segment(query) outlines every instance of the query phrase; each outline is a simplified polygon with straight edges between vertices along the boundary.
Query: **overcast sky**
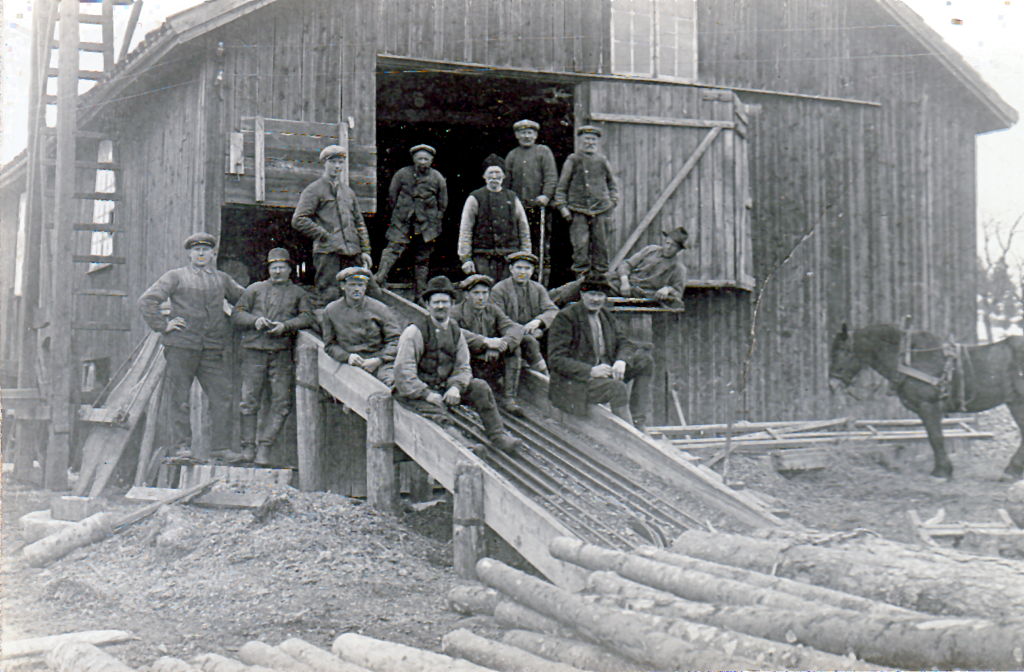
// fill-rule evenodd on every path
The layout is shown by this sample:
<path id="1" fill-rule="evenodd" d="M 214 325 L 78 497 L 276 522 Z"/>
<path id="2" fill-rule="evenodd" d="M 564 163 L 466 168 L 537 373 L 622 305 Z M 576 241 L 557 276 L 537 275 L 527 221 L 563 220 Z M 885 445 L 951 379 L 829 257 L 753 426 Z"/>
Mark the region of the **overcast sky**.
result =
<path id="1" fill-rule="evenodd" d="M 919 14 L 951 45 L 1018 111 L 1024 111 L 1024 18 L 1021 7 L 1023 0 L 944 0 L 903 0 Z M 978 137 L 978 225 L 990 220 L 1007 226 L 1024 213 L 1024 123 L 1018 123 L 1015 128 Z M 3 96 L 0 145 L 0 162 L 6 163 L 25 147 L 27 120 L 26 97 L 32 2 L 28 0 L 2 0 L 4 45 L 2 78 Z M 167 16 L 200 3 L 195 0 L 145 0 L 133 42 L 133 48 L 146 33 L 158 27 Z M 117 39 L 123 35 L 130 7 L 117 5 L 115 12 Z M 1015 253 L 1024 259 L 1024 238 L 1023 234 L 1015 243 Z M 102 69 L 102 61 L 91 64 L 83 61 L 83 69 Z"/>

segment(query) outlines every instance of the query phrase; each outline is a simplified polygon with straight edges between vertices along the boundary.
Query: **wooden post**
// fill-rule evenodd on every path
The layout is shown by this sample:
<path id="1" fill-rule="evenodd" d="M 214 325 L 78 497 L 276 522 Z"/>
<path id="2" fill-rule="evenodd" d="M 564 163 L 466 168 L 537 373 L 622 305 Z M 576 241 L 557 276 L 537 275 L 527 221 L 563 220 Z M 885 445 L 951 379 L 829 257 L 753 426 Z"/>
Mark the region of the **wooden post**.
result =
<path id="1" fill-rule="evenodd" d="M 459 578 L 477 581 L 476 564 L 485 554 L 484 497 L 484 484 L 483 473 L 479 466 L 463 462 L 456 465 L 455 478 L 455 493 L 453 517 L 453 536 L 454 568 Z"/>
<path id="2" fill-rule="evenodd" d="M 318 347 L 311 343 L 302 343 L 296 349 L 296 396 L 297 448 L 299 468 L 299 489 L 305 491 L 314 491 L 320 489 L 322 472 L 321 464 L 322 450 L 322 433 L 318 431 L 322 423 L 321 406 L 319 402 Z"/>
<path id="3" fill-rule="evenodd" d="M 408 476 L 409 497 L 408 502 L 425 502 L 431 499 L 433 492 L 433 483 L 428 474 L 420 465 L 414 462 L 410 462 L 405 468 Z"/>
<path id="4" fill-rule="evenodd" d="M 367 425 L 367 502 L 378 510 L 392 515 L 396 512 L 397 494 L 394 459 L 394 402 L 389 392 L 379 392 L 371 395 L 368 400 Z"/>
<path id="5" fill-rule="evenodd" d="M 256 116 L 254 128 L 255 155 L 254 159 L 255 167 L 255 194 L 254 199 L 256 203 L 263 203 L 265 199 L 265 119 L 261 116 Z"/>

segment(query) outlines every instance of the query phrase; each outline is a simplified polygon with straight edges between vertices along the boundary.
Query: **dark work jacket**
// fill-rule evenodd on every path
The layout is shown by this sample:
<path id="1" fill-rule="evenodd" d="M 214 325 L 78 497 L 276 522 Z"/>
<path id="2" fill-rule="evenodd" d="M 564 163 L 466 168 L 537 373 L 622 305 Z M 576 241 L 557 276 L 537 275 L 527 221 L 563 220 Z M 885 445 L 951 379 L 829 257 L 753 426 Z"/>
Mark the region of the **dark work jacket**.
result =
<path id="1" fill-rule="evenodd" d="M 445 178 L 437 170 L 430 168 L 425 174 L 418 174 L 414 166 L 406 166 L 395 173 L 389 188 L 389 200 L 393 209 L 391 223 L 387 232 L 388 241 L 408 243 L 413 233 L 420 233 L 425 241 L 429 242 L 438 237 L 441 232 L 443 215 L 448 205 L 448 196 Z"/>
<path id="2" fill-rule="evenodd" d="M 231 333 L 231 327 L 223 306 L 225 300 L 232 304 L 237 303 L 245 290 L 226 273 L 212 268 L 198 269 L 190 266 L 169 270 L 142 294 L 138 301 L 139 310 L 150 328 L 160 334 L 160 342 L 166 347 L 180 347 L 193 350 L 212 349 L 223 349 Z M 178 317 L 184 318 L 187 323 L 185 329 L 165 333 L 168 321 Z M 162 314 L 160 305 L 169 299 L 170 303 L 169 315 Z"/>
<path id="3" fill-rule="evenodd" d="M 428 316 L 415 321 L 422 335 L 424 342 L 424 352 L 418 364 L 418 378 L 433 390 L 443 389 L 453 371 L 456 358 L 458 343 L 461 332 L 459 325 L 455 320 L 449 320 L 449 332 L 451 339 L 447 342 L 441 342 L 438 338 Z"/>
<path id="4" fill-rule="evenodd" d="M 478 203 L 477 217 L 473 230 L 473 249 L 477 251 L 499 251 L 503 254 L 509 254 L 520 249 L 519 220 L 515 219 L 516 209 L 516 195 L 505 187 L 499 192 L 491 192 L 485 187 L 471 193 Z"/>
<path id="5" fill-rule="evenodd" d="M 274 285 L 269 279 L 251 284 L 245 291 L 236 305 L 231 317 L 232 324 L 243 329 L 241 340 L 242 346 L 251 349 L 276 351 L 294 346 L 296 332 L 315 325 L 315 318 L 311 301 L 307 293 L 291 281 L 281 285 Z M 286 332 L 279 336 L 272 336 L 266 332 L 255 329 L 255 323 L 259 317 L 284 323 Z"/>
<path id="6" fill-rule="evenodd" d="M 559 409 L 577 415 L 585 416 L 588 412 L 587 394 L 591 368 L 598 363 L 592 338 L 588 312 L 583 302 L 579 301 L 560 311 L 554 319 L 548 332 L 549 400 Z M 628 360 L 636 351 L 636 346 L 620 332 L 616 321 L 608 309 L 604 308 L 599 312 L 607 358 L 611 361 Z"/>

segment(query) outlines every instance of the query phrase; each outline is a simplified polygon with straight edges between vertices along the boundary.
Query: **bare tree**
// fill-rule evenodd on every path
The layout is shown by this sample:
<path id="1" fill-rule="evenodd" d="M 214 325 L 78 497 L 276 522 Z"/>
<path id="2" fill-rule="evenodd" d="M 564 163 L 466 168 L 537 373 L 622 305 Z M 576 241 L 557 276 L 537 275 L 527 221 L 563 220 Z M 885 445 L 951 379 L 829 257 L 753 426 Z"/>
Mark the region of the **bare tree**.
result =
<path id="1" fill-rule="evenodd" d="M 1002 231 L 996 222 L 989 220 L 982 225 L 984 244 L 978 260 L 978 306 L 980 321 L 984 325 L 986 342 L 993 340 L 995 326 L 1005 330 L 1024 313 L 1024 289 L 1021 284 L 1024 270 L 1024 259 L 1017 258 L 1011 253 L 1013 238 L 1019 233 L 1024 233 L 1021 227 L 1024 216 L 1023 212 L 1008 229 Z"/>

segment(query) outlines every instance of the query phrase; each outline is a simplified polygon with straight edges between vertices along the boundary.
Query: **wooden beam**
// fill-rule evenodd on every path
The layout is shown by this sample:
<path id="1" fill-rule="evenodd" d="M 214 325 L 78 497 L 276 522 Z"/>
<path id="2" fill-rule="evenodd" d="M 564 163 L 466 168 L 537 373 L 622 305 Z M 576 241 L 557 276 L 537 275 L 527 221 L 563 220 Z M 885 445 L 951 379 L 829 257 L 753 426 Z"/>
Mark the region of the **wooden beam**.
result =
<path id="1" fill-rule="evenodd" d="M 254 198 L 257 204 L 265 201 L 266 183 L 265 134 L 264 121 L 264 117 L 256 116 L 255 121 L 255 194 Z"/>
<path id="2" fill-rule="evenodd" d="M 616 254 L 609 267 L 614 270 L 628 254 L 634 244 L 638 241 L 676 189 L 689 174 L 721 131 L 721 127 L 714 127 L 708 133 L 671 182 L 663 191 L 650 209 L 630 235 L 627 240 Z"/>
<path id="3" fill-rule="evenodd" d="M 699 128 L 719 128 L 732 129 L 736 126 L 733 121 L 717 120 L 708 120 L 632 115 L 614 114 L 594 112 L 590 115 L 592 121 L 599 121 L 615 123 L 628 123 L 648 125 Z"/>
<path id="4" fill-rule="evenodd" d="M 136 0 L 133 4 L 124 35 L 121 47 L 117 60 L 119 62 L 123 61 L 128 53 L 135 29 L 137 26 L 143 4 L 143 0 Z"/>
<path id="5" fill-rule="evenodd" d="M 367 501 L 373 508 L 393 516 L 397 511 L 398 489 L 395 476 L 396 470 L 394 459 L 395 450 L 394 437 L 394 401 L 388 392 L 378 392 L 371 395 L 368 400 L 367 418 L 367 442 L 366 479 Z"/>
<path id="6" fill-rule="evenodd" d="M 102 35 L 104 68 L 102 73 L 96 73 L 102 76 L 103 73 L 108 73 L 112 71 L 114 64 L 114 45 L 113 0 L 102 0 L 101 14 L 102 22 Z M 82 74 L 80 71 L 79 75 L 81 78 Z"/>
<path id="7" fill-rule="evenodd" d="M 319 400 L 319 378 L 317 348 L 315 344 L 306 342 L 298 345 L 296 349 L 296 398 L 297 440 L 299 475 L 299 488 L 304 491 L 315 491 L 321 489 L 323 459 L 322 455 L 323 447 L 321 443 L 322 433 L 321 427 L 323 422 Z"/>
<path id="8" fill-rule="evenodd" d="M 453 563 L 456 574 L 461 578 L 474 581 L 478 580 L 475 569 L 477 561 L 485 555 L 485 534 L 484 481 L 483 474 L 479 467 L 461 462 L 456 468 L 453 519 Z"/>

